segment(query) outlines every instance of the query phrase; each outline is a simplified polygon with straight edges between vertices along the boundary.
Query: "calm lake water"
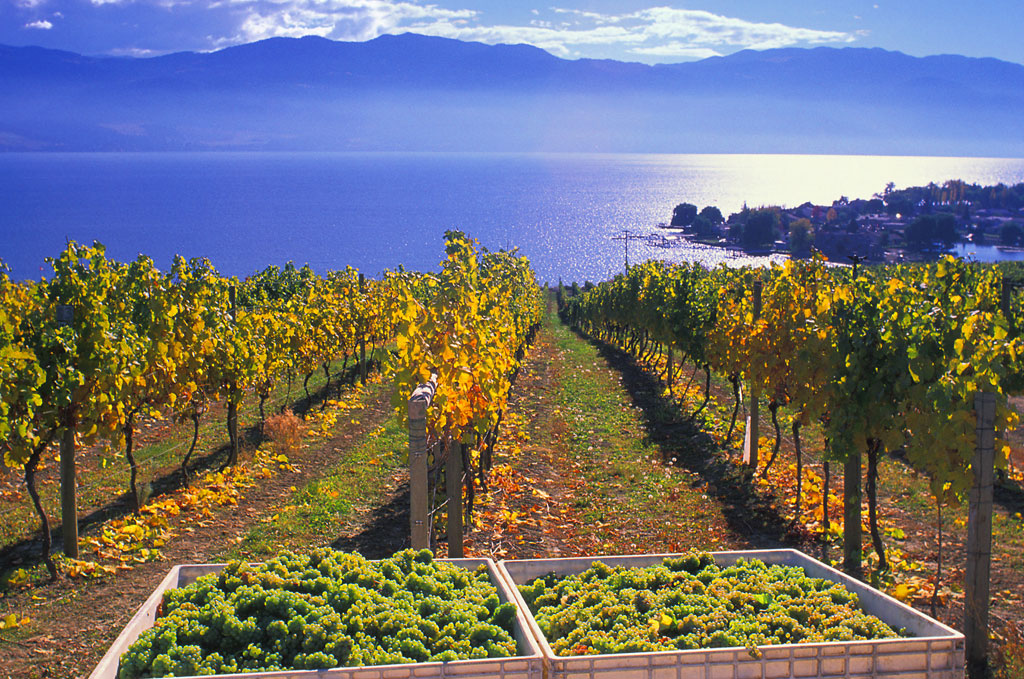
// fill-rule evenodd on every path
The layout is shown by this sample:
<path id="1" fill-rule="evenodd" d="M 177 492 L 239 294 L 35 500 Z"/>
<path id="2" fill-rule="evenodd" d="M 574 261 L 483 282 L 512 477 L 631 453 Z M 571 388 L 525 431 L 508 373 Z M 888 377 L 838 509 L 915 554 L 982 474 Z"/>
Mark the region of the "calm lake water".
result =
<path id="1" fill-rule="evenodd" d="M 167 153 L 163 154 L 0 154 L 0 256 L 17 280 L 50 274 L 44 258 L 58 254 L 67 240 L 104 242 L 111 257 L 125 261 L 145 252 L 165 269 L 174 255 L 210 258 L 221 273 L 243 276 L 272 264 L 309 263 L 318 273 L 351 265 L 371 275 L 403 265 L 408 269 L 435 270 L 442 257 L 443 232 L 449 229 L 464 230 L 490 249 L 517 247 L 531 259 L 541 281 L 602 280 L 623 269 L 624 246 L 611 238 L 626 228 L 644 234 L 660 233 L 655 224 L 669 220 L 673 207 L 679 202 L 718 206 L 726 216 L 746 205 L 828 203 L 841 196 L 869 198 L 891 181 L 901 187 L 958 178 L 983 184 L 1024 182 L 1024 159 L 841 156 L 732 155 L 376 154 Z M 630 262 L 651 257 L 716 263 L 730 259 L 723 251 L 692 246 L 665 248 L 631 241 Z"/>

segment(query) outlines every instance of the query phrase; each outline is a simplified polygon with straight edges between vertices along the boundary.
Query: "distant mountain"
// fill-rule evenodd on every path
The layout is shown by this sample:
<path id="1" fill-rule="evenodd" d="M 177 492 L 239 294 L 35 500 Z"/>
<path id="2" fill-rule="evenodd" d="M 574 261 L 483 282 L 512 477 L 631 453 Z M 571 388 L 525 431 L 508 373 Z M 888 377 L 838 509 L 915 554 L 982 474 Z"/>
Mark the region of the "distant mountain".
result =
<path id="1" fill-rule="evenodd" d="M 950 55 L 918 58 L 878 49 L 828 48 L 749 51 L 688 63 L 652 66 L 604 60 L 563 60 L 530 45 L 487 45 L 405 33 L 354 44 L 317 38 L 276 38 L 210 53 L 181 53 L 142 59 L 93 57 L 42 48 L 0 46 L 0 150 L 361 150 L 829 153 L 1024 156 L 1024 65 Z"/>

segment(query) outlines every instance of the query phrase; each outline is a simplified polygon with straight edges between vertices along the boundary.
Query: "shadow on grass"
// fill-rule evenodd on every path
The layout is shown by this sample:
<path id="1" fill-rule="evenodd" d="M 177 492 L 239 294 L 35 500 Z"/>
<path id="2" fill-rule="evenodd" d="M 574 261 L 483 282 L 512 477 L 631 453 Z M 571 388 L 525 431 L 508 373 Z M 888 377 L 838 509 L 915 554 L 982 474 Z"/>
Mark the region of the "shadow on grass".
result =
<path id="1" fill-rule="evenodd" d="M 994 485 L 994 495 L 993 499 L 996 504 L 1002 507 L 1011 515 L 1019 512 L 1024 514 L 1024 488 L 1019 481 L 1008 479 L 1003 479 Z"/>
<path id="2" fill-rule="evenodd" d="M 596 348 L 598 352 L 622 377 L 622 384 L 641 411 L 652 442 L 659 450 L 664 462 L 686 469 L 698 477 L 693 486 L 719 502 L 730 529 L 737 535 L 748 541 L 751 547 L 760 549 L 798 546 L 809 547 L 813 540 L 800 525 L 795 526 L 771 506 L 782 500 L 769 493 L 758 492 L 754 484 L 752 471 L 734 463 L 708 433 L 684 416 L 677 401 L 663 394 L 664 387 L 661 381 L 627 353 L 611 345 L 591 337 L 573 328 L 573 332 Z"/>
<path id="3" fill-rule="evenodd" d="M 403 483 L 395 492 L 388 503 L 375 507 L 362 531 L 352 536 L 339 538 L 330 544 L 332 548 L 344 551 L 356 551 L 369 560 L 380 559 L 389 557 L 396 552 L 410 546 L 410 493 L 408 483 Z"/>
<path id="4" fill-rule="evenodd" d="M 42 539 L 37 528 L 36 535 L 4 546 L 0 551 L 0 581 L 7 572 L 19 568 L 31 568 L 42 563 Z M 325 385 L 311 394 L 310 400 L 303 393 L 289 406 L 298 415 L 303 418 L 310 412 L 323 406 L 327 400 L 337 397 L 341 387 L 354 385 L 359 373 L 359 363 L 350 366 L 333 377 L 329 387 Z M 98 533 L 99 527 L 109 520 L 123 518 L 132 514 L 132 501 L 127 490 L 105 504 L 79 516 L 78 524 L 80 537 Z M 189 464 L 189 472 L 192 479 L 200 478 L 207 472 L 223 469 L 228 458 L 230 444 L 224 444 L 192 459 Z M 163 469 L 164 473 L 150 480 L 150 500 L 177 492 L 188 485 L 179 466 L 168 466 Z M 253 450 L 264 440 L 258 423 L 239 432 L 242 451 Z M 63 534 L 58 511 L 49 517 L 51 527 L 52 553 L 62 553 Z M 379 361 L 371 361 L 369 369 L 379 369 Z M 33 521 L 38 519 L 33 511 Z"/>

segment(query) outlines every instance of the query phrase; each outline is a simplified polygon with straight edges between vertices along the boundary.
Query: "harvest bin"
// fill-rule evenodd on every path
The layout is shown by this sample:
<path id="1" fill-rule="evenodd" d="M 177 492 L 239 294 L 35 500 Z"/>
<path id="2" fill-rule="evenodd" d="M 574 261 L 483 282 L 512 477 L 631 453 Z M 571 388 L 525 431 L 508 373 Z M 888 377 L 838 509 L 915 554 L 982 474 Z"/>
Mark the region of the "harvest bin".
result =
<path id="1" fill-rule="evenodd" d="M 890 597 L 796 550 L 711 552 L 718 566 L 733 565 L 739 558 L 762 560 L 766 565 L 802 566 L 808 576 L 838 582 L 858 595 L 861 608 L 895 628 L 904 628 L 911 638 L 809 643 L 761 646 L 762 658 L 753 658 L 746 648 L 725 648 L 556 657 L 516 587 L 548 573 L 564 576 L 582 573 L 596 560 L 612 567 L 643 567 L 660 564 L 663 558 L 683 556 L 679 554 L 612 556 L 502 561 L 497 566 L 514 594 L 517 606 L 528 614 L 528 623 L 543 652 L 547 679 L 589 679 L 594 678 L 639 679 L 787 679 L 821 677 L 852 679 L 964 679 L 964 638 L 961 633 L 926 616 Z"/>
<path id="2" fill-rule="evenodd" d="M 526 609 L 517 601 L 492 560 L 477 558 L 437 559 L 473 570 L 482 564 L 487 566 L 491 581 L 497 588 L 500 602 L 514 601 L 519 609 L 513 628 L 513 634 L 522 655 L 509 658 L 472 659 L 446 662 L 430 662 L 359 667 L 344 667 L 316 670 L 292 670 L 213 675 L 225 679 L 425 679 L 448 677 L 467 679 L 494 677 L 505 679 L 543 679 L 543 663 L 540 649 L 528 627 Z M 120 657 L 143 631 L 153 626 L 165 590 L 187 586 L 202 576 L 220 571 L 226 564 L 176 565 L 132 618 L 101 660 L 88 679 L 116 679 Z"/>

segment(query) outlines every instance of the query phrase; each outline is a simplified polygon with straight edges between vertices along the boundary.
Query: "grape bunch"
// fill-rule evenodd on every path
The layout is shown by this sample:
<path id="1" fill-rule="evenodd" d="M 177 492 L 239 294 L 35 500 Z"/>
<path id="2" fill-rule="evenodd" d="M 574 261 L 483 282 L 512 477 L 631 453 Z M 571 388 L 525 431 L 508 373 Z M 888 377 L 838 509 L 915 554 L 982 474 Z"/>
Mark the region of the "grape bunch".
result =
<path id="1" fill-rule="evenodd" d="M 502 603 L 484 565 L 473 571 L 434 559 L 429 550 L 406 550 L 375 563 L 355 554 L 319 549 L 303 554 L 284 553 L 260 566 L 233 561 L 220 572 L 204 576 L 188 586 L 164 592 L 162 616 L 121 657 L 118 679 L 360 666 L 514 656 L 518 650 L 511 631 L 517 611 L 513 603 Z"/>
<path id="2" fill-rule="evenodd" d="M 756 658 L 758 645 L 892 638 L 905 635 L 858 608 L 858 597 L 839 583 L 807 576 L 802 567 L 768 566 L 758 560 L 738 560 L 735 565 L 720 568 L 709 553 L 692 552 L 677 558 L 666 558 L 658 565 L 642 568 L 611 567 L 598 561 L 579 574 L 561 578 L 550 573 L 518 588 L 555 653 L 562 656 L 726 647 L 747 647 Z"/>

